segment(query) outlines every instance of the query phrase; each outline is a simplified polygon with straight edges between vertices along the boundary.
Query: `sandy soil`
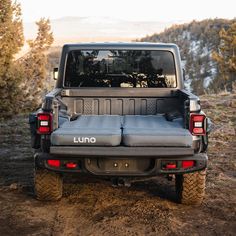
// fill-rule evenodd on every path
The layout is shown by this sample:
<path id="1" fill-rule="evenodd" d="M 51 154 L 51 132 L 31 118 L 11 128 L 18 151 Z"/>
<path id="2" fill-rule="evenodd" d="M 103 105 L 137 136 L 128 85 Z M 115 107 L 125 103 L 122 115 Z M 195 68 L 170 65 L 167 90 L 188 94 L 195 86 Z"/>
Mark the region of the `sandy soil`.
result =
<path id="1" fill-rule="evenodd" d="M 207 183 L 206 198 L 201 207 L 186 206 L 175 203 L 174 183 L 160 177 L 136 180 L 130 188 L 122 187 L 116 188 L 112 187 L 109 181 L 92 177 L 67 175 L 65 179 L 64 196 L 60 202 L 49 203 L 39 202 L 33 198 L 33 165 L 29 134 L 26 116 L 19 116 L 14 119 L 0 123 L 0 235 L 64 235 L 146 235 L 236 235 L 236 145 L 235 141 L 236 105 L 236 95 L 202 96 L 202 103 L 208 116 L 212 118 L 215 124 L 214 132 L 210 135 L 209 158 L 209 165 L 207 177 Z"/>

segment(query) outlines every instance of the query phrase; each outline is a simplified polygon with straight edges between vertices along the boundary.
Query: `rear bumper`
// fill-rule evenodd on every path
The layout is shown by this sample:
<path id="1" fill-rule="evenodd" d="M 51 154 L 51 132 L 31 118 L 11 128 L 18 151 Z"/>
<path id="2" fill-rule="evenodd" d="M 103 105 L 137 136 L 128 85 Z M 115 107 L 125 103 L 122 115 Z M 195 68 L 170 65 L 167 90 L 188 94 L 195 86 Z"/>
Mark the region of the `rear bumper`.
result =
<path id="1" fill-rule="evenodd" d="M 173 147 L 169 148 L 160 147 L 50 147 L 50 153 L 39 153 L 35 154 L 36 165 L 49 170 L 60 172 L 83 172 L 99 176 L 153 176 L 161 174 L 179 174 L 188 173 L 204 169 L 207 167 L 208 156 L 204 153 L 194 154 L 192 148 L 177 148 Z M 60 160 L 60 167 L 53 167 L 48 165 L 47 160 L 52 159 Z M 187 160 L 194 161 L 194 166 L 189 168 L 182 168 L 182 162 Z M 168 162 L 172 162 L 176 164 L 176 168 L 170 169 L 163 168 L 163 165 Z M 77 167 L 72 169 L 65 167 L 68 162 L 76 163 Z"/>
<path id="2" fill-rule="evenodd" d="M 57 156 L 78 157 L 167 157 L 190 156 L 194 154 L 194 150 L 192 148 L 166 147 L 126 147 L 122 146 L 114 147 L 77 147 L 69 146 L 71 147 L 65 146 L 52 146 L 50 149 L 50 154 L 53 155 Z"/>

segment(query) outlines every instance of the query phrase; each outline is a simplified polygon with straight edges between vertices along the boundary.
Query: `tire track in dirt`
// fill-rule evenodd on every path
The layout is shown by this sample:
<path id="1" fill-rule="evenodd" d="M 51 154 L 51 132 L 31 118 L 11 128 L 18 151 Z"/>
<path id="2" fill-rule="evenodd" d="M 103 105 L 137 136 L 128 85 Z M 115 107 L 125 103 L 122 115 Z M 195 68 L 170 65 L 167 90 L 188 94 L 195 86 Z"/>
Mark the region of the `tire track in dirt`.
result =
<path id="1" fill-rule="evenodd" d="M 96 183 L 77 183 L 65 185 L 65 194 L 62 206 L 60 202 L 58 210 L 58 214 L 54 228 L 55 229 L 52 235 L 142 235 L 146 234 L 155 235 L 159 232 L 167 233 L 170 229 L 169 223 L 172 216 L 170 209 L 175 209 L 177 208 L 175 203 L 171 203 L 167 200 L 163 200 L 158 197 L 148 196 L 146 191 L 142 191 L 135 189 L 118 188 L 116 189 L 110 186 L 110 183 L 101 180 L 100 182 Z"/>

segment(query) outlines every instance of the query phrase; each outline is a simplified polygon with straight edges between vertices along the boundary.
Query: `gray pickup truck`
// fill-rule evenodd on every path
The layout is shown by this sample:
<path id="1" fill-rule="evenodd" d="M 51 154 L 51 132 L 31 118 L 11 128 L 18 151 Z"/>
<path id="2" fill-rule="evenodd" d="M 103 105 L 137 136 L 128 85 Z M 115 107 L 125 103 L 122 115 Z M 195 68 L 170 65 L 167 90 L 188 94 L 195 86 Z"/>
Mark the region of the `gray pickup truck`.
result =
<path id="1" fill-rule="evenodd" d="M 35 162 L 35 193 L 38 200 L 58 200 L 62 197 L 63 181 L 63 173 L 69 172 L 84 173 L 96 176 L 104 176 L 112 179 L 114 183 L 123 184 L 128 178 L 161 175 L 175 179 L 177 198 L 179 202 L 186 204 L 200 204 L 204 198 L 207 161 L 206 149 L 208 144 L 209 120 L 201 110 L 200 102 L 198 97 L 184 89 L 184 78 L 179 51 L 177 46 L 173 44 L 145 43 L 90 43 L 86 44 L 68 44 L 63 46 L 59 68 L 54 68 L 54 74 L 57 79 L 56 88 L 46 95 L 41 108 L 29 116 L 32 146 L 36 151 L 34 156 Z"/>

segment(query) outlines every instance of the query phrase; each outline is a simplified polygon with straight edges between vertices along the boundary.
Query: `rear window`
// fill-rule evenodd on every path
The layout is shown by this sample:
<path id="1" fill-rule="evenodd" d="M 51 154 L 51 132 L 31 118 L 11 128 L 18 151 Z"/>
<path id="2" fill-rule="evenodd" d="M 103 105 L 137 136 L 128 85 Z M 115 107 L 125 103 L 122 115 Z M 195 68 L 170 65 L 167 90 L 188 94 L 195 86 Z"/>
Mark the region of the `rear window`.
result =
<path id="1" fill-rule="evenodd" d="M 145 50 L 75 50 L 69 52 L 67 59 L 64 84 L 65 87 L 113 87 L 136 88 L 176 88 L 176 74 L 173 54 L 169 51 Z"/>

